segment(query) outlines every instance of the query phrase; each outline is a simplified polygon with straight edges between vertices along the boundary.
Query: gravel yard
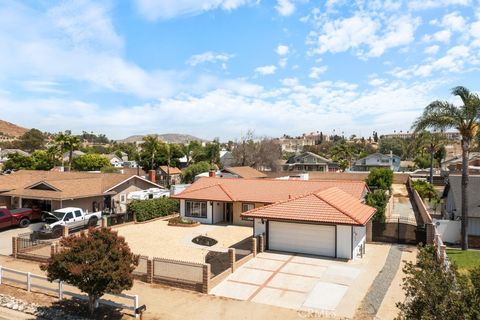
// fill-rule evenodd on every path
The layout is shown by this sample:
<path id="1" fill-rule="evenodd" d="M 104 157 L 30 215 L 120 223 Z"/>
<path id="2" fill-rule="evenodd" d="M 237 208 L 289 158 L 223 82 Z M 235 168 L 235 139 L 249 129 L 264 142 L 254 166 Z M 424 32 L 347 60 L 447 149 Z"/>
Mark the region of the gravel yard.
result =
<path id="1" fill-rule="evenodd" d="M 226 251 L 228 247 L 253 235 L 253 231 L 251 227 L 236 226 L 230 225 L 201 225 L 194 227 L 183 227 L 169 226 L 167 221 L 159 220 L 147 223 L 126 225 L 116 228 L 120 235 L 126 238 L 126 240 L 134 253 L 152 257 L 156 257 L 195 262 L 204 262 L 205 256 L 209 250 L 220 251 Z M 218 241 L 216 245 L 209 247 L 193 244 L 192 239 L 200 235 L 208 236 Z"/>

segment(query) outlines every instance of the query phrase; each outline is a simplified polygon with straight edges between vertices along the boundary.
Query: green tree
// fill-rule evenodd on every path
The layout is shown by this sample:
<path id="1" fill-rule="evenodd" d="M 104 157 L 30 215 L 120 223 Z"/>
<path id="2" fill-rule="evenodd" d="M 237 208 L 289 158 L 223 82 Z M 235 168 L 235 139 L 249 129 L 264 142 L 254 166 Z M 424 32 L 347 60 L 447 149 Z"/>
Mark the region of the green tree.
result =
<path id="1" fill-rule="evenodd" d="M 413 127 L 417 133 L 429 128 L 436 130 L 445 130 L 450 128 L 454 128 L 458 130 L 462 137 L 461 145 L 462 149 L 462 164 L 461 201 L 462 205 L 461 220 L 461 242 L 462 250 L 468 250 L 468 186 L 469 178 L 468 162 L 470 149 L 476 138 L 480 119 L 480 99 L 478 95 L 471 92 L 466 88 L 458 86 L 452 89 L 452 94 L 459 97 L 464 104 L 460 106 L 456 106 L 448 102 L 438 100 L 431 103 L 426 107 L 422 115 L 414 122 Z"/>
<path id="2" fill-rule="evenodd" d="M 187 144 L 182 144 L 180 147 L 183 154 L 186 158 L 187 162 L 187 166 L 189 166 L 192 162 L 196 151 L 201 150 L 202 146 L 201 147 L 201 143 L 195 140 L 190 142 Z"/>
<path id="3" fill-rule="evenodd" d="M 46 139 L 45 135 L 40 130 L 36 129 L 30 129 L 30 130 L 26 132 L 20 137 L 20 141 L 21 147 L 24 150 L 31 152 L 35 150 L 42 149 L 45 147 L 45 143 Z"/>
<path id="4" fill-rule="evenodd" d="M 205 149 L 205 153 L 208 161 L 209 161 L 211 165 L 216 164 L 218 165 L 220 161 L 220 144 L 217 138 L 214 141 L 206 144 Z"/>
<path id="5" fill-rule="evenodd" d="M 436 200 L 440 200 L 437 192 L 432 184 L 426 181 L 421 180 L 417 180 L 412 182 L 412 186 L 418 193 L 422 199 Z"/>
<path id="6" fill-rule="evenodd" d="M 15 170 L 27 169 L 32 169 L 33 165 L 32 159 L 31 157 L 22 155 L 18 153 L 14 153 L 9 155 L 8 154 L 8 159 L 4 164 L 4 169 Z"/>
<path id="7" fill-rule="evenodd" d="M 439 133 L 433 133 L 424 130 L 418 134 L 417 140 L 420 148 L 428 152 L 429 156 L 429 161 L 430 175 L 429 179 L 430 183 L 433 183 L 433 171 L 434 161 L 436 153 L 440 151 L 444 147 L 447 142 L 447 140 L 444 135 L 445 134 Z"/>
<path id="8" fill-rule="evenodd" d="M 196 175 L 197 175 L 201 173 L 209 171 L 211 167 L 211 164 L 205 161 L 202 161 L 191 165 L 185 169 L 181 175 L 182 182 L 185 183 L 192 183 L 194 180 Z"/>
<path id="9" fill-rule="evenodd" d="M 141 146 L 142 150 L 140 154 L 140 164 L 145 171 L 158 169 L 159 164 L 155 162 L 156 155 L 159 153 L 161 144 L 158 138 L 158 136 L 154 135 L 148 135 L 143 138 L 143 142 Z"/>
<path id="10" fill-rule="evenodd" d="M 390 151 L 394 154 L 400 157 L 404 158 L 405 155 L 406 145 L 404 140 L 399 138 L 381 138 L 379 144 L 379 152 L 383 154 L 388 154 L 391 152 Z"/>
<path id="11" fill-rule="evenodd" d="M 393 183 L 393 170 L 386 168 L 373 168 L 370 172 L 366 180 L 366 183 L 371 190 L 380 189 L 386 191 L 390 191 L 391 187 Z"/>
<path id="12" fill-rule="evenodd" d="M 51 157 L 46 150 L 36 150 L 31 154 L 32 169 L 37 170 L 49 170 L 53 168 L 54 166 L 54 162 Z"/>
<path id="13" fill-rule="evenodd" d="M 341 142 L 343 143 L 338 143 L 333 146 L 330 152 L 334 160 L 339 161 L 343 160 L 348 162 L 348 167 L 351 167 L 352 160 L 354 156 L 354 151 L 351 145 L 350 145 L 345 142 Z"/>
<path id="14" fill-rule="evenodd" d="M 100 229 L 90 229 L 87 233 L 83 232 L 79 235 L 73 235 L 67 238 L 61 239 L 60 245 L 66 249 L 54 255 L 46 265 L 42 265 L 41 269 L 47 272 L 47 276 L 50 281 L 58 280 L 63 281 L 78 288 L 89 296 L 89 311 L 92 316 L 97 302 L 105 293 L 118 294 L 133 287 L 133 277 L 132 273 L 138 264 L 138 256 L 134 255 L 123 237 L 118 236 L 117 232 L 106 228 Z"/>
<path id="15" fill-rule="evenodd" d="M 375 191 L 368 193 L 366 197 L 366 204 L 376 208 L 377 210 L 373 218 L 374 223 L 375 222 L 379 222 L 384 223 L 385 221 L 385 210 L 389 200 L 389 195 L 383 190 L 375 190 Z"/>
<path id="16" fill-rule="evenodd" d="M 98 154 L 87 154 L 80 156 L 73 159 L 73 168 L 77 171 L 97 171 L 111 166 L 111 165 L 108 159 Z"/>

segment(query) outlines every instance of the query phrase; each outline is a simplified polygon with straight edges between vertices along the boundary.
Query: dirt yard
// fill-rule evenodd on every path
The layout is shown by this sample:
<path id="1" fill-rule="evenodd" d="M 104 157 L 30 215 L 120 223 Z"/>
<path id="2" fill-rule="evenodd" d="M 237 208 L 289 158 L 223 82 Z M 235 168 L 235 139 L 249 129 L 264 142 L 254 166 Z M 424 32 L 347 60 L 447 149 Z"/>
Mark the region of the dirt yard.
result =
<path id="1" fill-rule="evenodd" d="M 226 251 L 228 247 L 245 239 L 253 236 L 253 229 L 249 227 L 226 225 L 201 225 L 194 227 L 183 227 L 169 226 L 167 221 L 158 220 L 148 223 L 127 225 L 116 228 L 120 235 L 126 238 L 126 240 L 134 253 L 148 256 L 195 262 L 205 262 L 205 256 L 209 250 L 222 251 Z M 209 247 L 193 244 L 192 239 L 200 235 L 208 236 L 218 241 L 216 245 Z"/>

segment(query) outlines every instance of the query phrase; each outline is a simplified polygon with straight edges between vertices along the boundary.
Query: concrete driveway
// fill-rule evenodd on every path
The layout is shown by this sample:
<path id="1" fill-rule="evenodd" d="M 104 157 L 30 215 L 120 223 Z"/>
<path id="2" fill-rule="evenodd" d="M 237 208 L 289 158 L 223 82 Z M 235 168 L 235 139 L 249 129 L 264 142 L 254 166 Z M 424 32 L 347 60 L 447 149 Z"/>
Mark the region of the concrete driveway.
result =
<path id="1" fill-rule="evenodd" d="M 29 227 L 25 228 L 21 228 L 17 227 L 5 229 L 0 230 L 0 255 L 12 255 L 12 237 L 16 236 L 20 234 L 34 231 L 39 230 L 43 223 L 41 221 L 36 223 L 32 223 Z"/>
<path id="2" fill-rule="evenodd" d="M 286 308 L 313 312 L 327 317 L 331 316 L 352 318 L 373 280 L 383 266 L 390 246 L 381 246 L 369 245 L 371 257 L 349 262 L 331 259 L 309 256 L 275 252 L 268 252 L 262 253 L 238 269 L 210 292 L 215 295 L 277 306 Z"/>

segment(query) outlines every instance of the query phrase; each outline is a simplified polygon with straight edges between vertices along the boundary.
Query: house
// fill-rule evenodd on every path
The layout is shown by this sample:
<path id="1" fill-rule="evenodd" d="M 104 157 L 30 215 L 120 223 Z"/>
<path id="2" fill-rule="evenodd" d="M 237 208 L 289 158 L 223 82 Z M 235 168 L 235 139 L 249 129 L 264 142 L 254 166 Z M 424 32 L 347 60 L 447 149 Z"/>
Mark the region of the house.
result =
<path id="1" fill-rule="evenodd" d="M 401 159 L 399 156 L 392 154 L 387 155 L 379 153 L 374 153 L 358 160 L 354 162 L 353 167 L 352 165 L 351 171 L 360 171 L 362 172 L 369 171 L 373 168 L 389 168 L 395 172 L 400 171 Z"/>
<path id="2" fill-rule="evenodd" d="M 114 154 L 104 154 L 101 156 L 109 160 L 110 164 L 114 167 L 118 168 L 119 167 L 123 167 L 123 163 L 124 163 L 123 159 Z"/>
<path id="3" fill-rule="evenodd" d="M 101 210 L 119 212 L 126 212 L 127 194 L 133 191 L 145 190 L 151 188 L 163 188 L 157 184 L 135 175 L 115 173 L 62 172 L 51 171 L 20 170 L 9 175 L 0 176 L 0 205 L 10 208 L 35 207 L 49 211 L 67 207 L 79 207 L 87 211 L 94 211 Z"/>
<path id="4" fill-rule="evenodd" d="M 237 166 L 235 167 L 227 167 L 221 170 L 220 170 L 222 178 L 223 177 L 245 178 L 251 179 L 256 178 L 265 178 L 268 176 L 267 175 L 255 169 L 248 166 Z"/>
<path id="5" fill-rule="evenodd" d="M 252 219 L 242 219 L 241 213 L 266 205 L 282 201 L 311 192 L 320 191 L 333 187 L 337 187 L 347 192 L 358 199 L 363 199 L 368 190 L 364 181 L 315 181 L 293 180 L 251 179 L 225 178 L 202 177 L 182 192 L 171 197 L 180 199 L 180 212 L 182 216 L 191 218 L 202 223 L 211 224 L 222 222 L 230 224 L 252 226 Z"/>
<path id="6" fill-rule="evenodd" d="M 462 156 L 457 156 L 444 161 L 441 164 L 442 171 L 447 172 L 451 174 L 461 174 L 462 170 Z M 480 152 L 470 152 L 468 162 L 469 169 L 469 173 L 474 174 L 480 174 Z"/>
<path id="7" fill-rule="evenodd" d="M 220 165 L 225 168 L 225 167 L 229 167 L 234 165 L 236 161 L 232 153 L 232 152 L 225 150 L 221 150 L 220 153 Z"/>
<path id="8" fill-rule="evenodd" d="M 449 175 L 443 195 L 445 199 L 443 210 L 443 214 L 447 219 L 454 220 L 459 220 L 461 217 L 462 206 L 461 199 L 461 175 Z M 468 192 L 468 234 L 471 236 L 475 236 L 480 237 L 480 175 L 469 175 Z"/>
<path id="9" fill-rule="evenodd" d="M 179 184 L 181 182 L 181 178 L 180 175 L 182 172 L 181 170 L 175 167 L 171 167 L 165 166 L 160 166 L 157 171 L 157 176 L 158 180 L 157 181 L 159 184 L 164 186 L 171 185 Z M 168 175 L 170 176 L 169 179 L 170 179 L 168 182 Z"/>
<path id="10" fill-rule="evenodd" d="M 310 152 L 304 152 L 304 153 L 290 157 L 287 161 L 282 167 L 283 171 L 310 171 L 331 172 L 335 172 L 339 170 L 338 164 L 329 159 L 320 156 L 314 153 Z"/>
<path id="11" fill-rule="evenodd" d="M 72 159 L 78 157 L 85 155 L 85 153 L 79 150 L 74 150 L 72 153 Z M 65 152 L 63 155 L 63 159 L 65 162 L 69 162 L 70 152 Z"/>
<path id="12" fill-rule="evenodd" d="M 20 155 L 25 156 L 30 156 L 30 154 L 20 149 L 0 149 L 0 163 L 2 163 L 8 160 L 9 156 L 9 155 L 17 153 Z"/>
<path id="13" fill-rule="evenodd" d="M 364 256 L 365 250 L 367 224 L 375 213 L 377 209 L 364 204 L 362 200 L 337 187 L 332 187 L 320 191 L 316 191 L 286 200 L 247 211 L 241 214 L 242 217 L 254 219 L 254 236 L 265 234 L 266 249 L 324 256 L 347 259 L 353 259 Z"/>

